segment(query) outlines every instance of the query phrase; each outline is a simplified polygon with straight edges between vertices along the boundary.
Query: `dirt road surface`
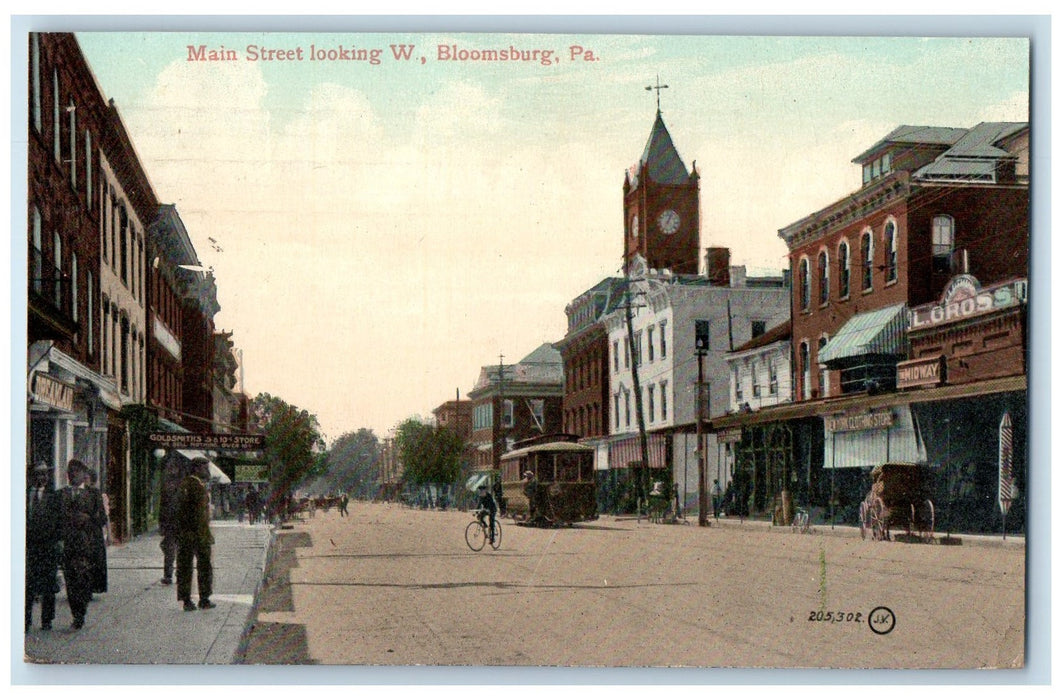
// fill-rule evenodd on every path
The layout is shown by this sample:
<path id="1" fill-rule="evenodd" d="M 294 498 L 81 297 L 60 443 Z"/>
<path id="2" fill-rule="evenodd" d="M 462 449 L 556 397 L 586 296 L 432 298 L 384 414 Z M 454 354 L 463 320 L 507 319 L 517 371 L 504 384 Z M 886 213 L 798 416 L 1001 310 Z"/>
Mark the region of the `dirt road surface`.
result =
<path id="1" fill-rule="evenodd" d="M 280 532 L 242 661 L 252 664 L 300 664 L 485 666 L 769 668 L 1017 668 L 1023 666 L 1025 617 L 1025 546 L 948 546 L 864 540 L 825 529 L 804 535 L 759 524 L 663 525 L 604 517 L 594 522 L 561 529 L 527 529 L 505 519 L 501 549 L 471 552 L 463 539 L 469 513 L 414 510 L 393 504 L 352 503 L 349 518 L 332 509 Z"/>

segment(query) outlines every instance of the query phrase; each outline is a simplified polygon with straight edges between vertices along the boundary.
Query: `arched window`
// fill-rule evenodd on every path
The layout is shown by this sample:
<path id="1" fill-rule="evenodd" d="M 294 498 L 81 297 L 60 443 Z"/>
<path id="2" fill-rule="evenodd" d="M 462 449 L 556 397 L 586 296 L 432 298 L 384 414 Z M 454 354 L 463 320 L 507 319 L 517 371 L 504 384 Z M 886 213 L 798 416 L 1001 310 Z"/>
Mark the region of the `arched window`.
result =
<path id="1" fill-rule="evenodd" d="M 818 385 L 820 397 L 827 397 L 829 394 L 829 389 L 828 374 L 825 367 L 821 365 L 819 372 L 819 378 Z M 820 338 L 818 342 L 817 357 L 820 356 L 828 341 L 828 339 L 825 335 Z"/>
<path id="2" fill-rule="evenodd" d="M 61 138 L 60 101 L 60 89 L 57 69 L 53 69 L 53 121 L 52 125 L 53 133 L 53 156 L 56 163 L 59 163 L 61 158 Z"/>
<path id="3" fill-rule="evenodd" d="M 94 282 L 91 269 L 86 272 L 87 282 L 86 286 L 87 318 L 87 336 L 88 352 L 90 356 L 95 355 L 95 350 L 94 345 L 95 341 L 94 336 Z"/>
<path id="4" fill-rule="evenodd" d="M 811 381 L 810 366 L 809 345 L 807 341 L 801 341 L 799 355 L 800 370 L 802 378 L 802 396 L 804 400 L 810 399 L 811 395 Z"/>
<path id="5" fill-rule="evenodd" d="M 31 50 L 32 94 L 32 113 L 33 125 L 39 134 L 42 130 L 42 119 L 41 106 L 42 102 L 40 52 L 39 34 L 36 31 L 31 34 Z"/>
<path id="6" fill-rule="evenodd" d="M 77 176 L 77 141 L 76 106 L 72 100 L 67 107 L 69 120 L 68 131 L 69 155 L 69 164 L 71 186 L 76 190 L 78 185 Z"/>
<path id="7" fill-rule="evenodd" d="M 71 276 L 70 283 L 71 309 L 71 316 L 75 323 L 79 320 L 78 309 L 78 262 L 76 253 L 71 253 Z"/>
<path id="8" fill-rule="evenodd" d="M 799 284 L 800 292 L 801 308 L 805 310 L 809 309 L 810 305 L 810 278 L 809 261 L 805 258 L 801 258 L 799 265 Z"/>
<path id="9" fill-rule="evenodd" d="M 120 221 L 119 242 L 120 246 L 119 259 L 119 273 L 122 281 L 128 288 L 128 277 L 127 273 L 128 265 L 128 246 L 129 222 L 124 205 L 120 208 Z"/>
<path id="10" fill-rule="evenodd" d="M 129 339 L 130 327 L 128 319 L 123 312 L 121 316 L 120 325 L 120 385 L 122 393 L 129 395 L 130 365 L 130 344 Z"/>
<path id="11" fill-rule="evenodd" d="M 829 300 L 829 287 L 830 283 L 829 276 L 829 263 L 827 251 L 820 251 L 818 258 L 818 272 L 819 294 L 819 304 L 826 304 Z"/>
<path id="12" fill-rule="evenodd" d="M 885 256 L 886 254 L 885 267 L 886 282 L 896 282 L 898 275 L 898 231 L 895 221 L 890 219 L 885 225 L 884 236 Z"/>
<path id="13" fill-rule="evenodd" d="M 34 291 L 39 294 L 42 292 L 43 276 L 42 220 L 42 217 L 39 209 L 35 205 L 33 209 L 32 226 L 32 246 L 31 250 L 32 262 L 31 278 Z"/>
<path id="14" fill-rule="evenodd" d="M 848 297 L 850 292 L 850 251 L 848 241 L 842 240 L 838 248 L 839 282 L 839 297 L 843 299 Z"/>
<path id="15" fill-rule="evenodd" d="M 862 233 L 860 241 L 860 248 L 862 271 L 862 290 L 866 291 L 872 289 L 873 285 L 873 241 L 872 232 L 868 229 Z"/>
<path id="16" fill-rule="evenodd" d="M 62 305 L 62 241 L 59 233 L 54 231 L 53 237 L 54 273 L 54 290 L 53 297 L 55 306 L 61 309 Z"/>
<path id="17" fill-rule="evenodd" d="M 933 272 L 951 272 L 951 256 L 954 249 L 955 237 L 955 230 L 954 219 L 948 215 L 939 215 L 934 217 L 932 227 L 932 246 Z"/>

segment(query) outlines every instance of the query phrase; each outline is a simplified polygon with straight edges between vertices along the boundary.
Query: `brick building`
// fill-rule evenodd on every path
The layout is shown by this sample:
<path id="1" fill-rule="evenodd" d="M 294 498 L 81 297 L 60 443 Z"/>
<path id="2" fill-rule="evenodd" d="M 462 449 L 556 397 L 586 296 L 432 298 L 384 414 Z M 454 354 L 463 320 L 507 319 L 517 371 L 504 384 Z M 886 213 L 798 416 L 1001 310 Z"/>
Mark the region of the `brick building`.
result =
<path id="1" fill-rule="evenodd" d="M 563 365 L 560 353 L 546 342 L 517 363 L 484 366 L 474 388 L 467 394 L 472 403 L 472 426 L 471 441 L 474 451 L 474 468 L 481 470 L 498 470 L 500 455 L 511 449 L 515 442 L 536 436 L 563 432 L 562 406 L 564 389 Z"/>
<path id="2" fill-rule="evenodd" d="M 971 129 L 900 126 L 853 160 L 864 170 L 862 188 L 779 231 L 789 247 L 795 287 L 791 307 L 796 404 L 712 421 L 716 429 L 745 428 L 744 444 L 750 439 L 749 427 L 774 423 L 789 430 L 789 441 L 779 445 L 779 469 L 765 475 L 760 492 L 751 497 L 759 507 L 771 509 L 781 491 L 790 491 L 798 502 L 822 509 L 832 520 L 854 521 L 872 467 L 885 461 L 911 461 L 931 464 L 937 501 L 954 505 L 956 462 L 979 484 L 966 490 L 977 503 L 965 509 L 942 507 L 939 522 L 971 529 L 993 529 L 1000 524 L 991 511 L 992 459 L 1003 414 L 1011 416 L 1017 460 L 1024 459 L 1025 385 L 1023 299 L 976 323 L 949 317 L 948 331 L 959 346 L 916 328 L 922 318 L 911 309 L 953 303 L 946 290 L 968 275 L 966 296 L 976 300 L 980 289 L 994 290 L 1027 277 L 1029 236 L 1028 123 L 981 123 Z M 928 377 L 934 372 L 932 357 L 950 355 L 955 381 L 911 383 L 911 377 Z M 964 452 L 957 455 L 950 433 L 962 425 Z M 1017 299 L 1019 287 L 1010 286 L 1009 298 Z M 966 370 L 979 362 L 981 373 Z"/>
<path id="3" fill-rule="evenodd" d="M 563 433 L 579 436 L 583 442 L 593 443 L 609 435 L 609 405 L 608 334 L 602 319 L 617 308 L 625 298 L 626 281 L 622 278 L 606 278 L 571 302 L 565 310 L 568 321 L 567 332 L 563 339 L 553 345 L 561 354 L 564 370 Z"/>
<path id="4" fill-rule="evenodd" d="M 28 338 L 29 346 L 27 463 L 45 462 L 55 469 L 57 486 L 65 483 L 65 464 L 76 457 L 96 472 L 110 503 L 112 535 L 121 541 L 131 533 L 129 440 L 126 408 L 143 403 L 146 395 L 145 231 L 154 216 L 155 195 L 113 103 L 106 102 L 72 33 L 30 33 L 29 38 L 28 152 Z"/>

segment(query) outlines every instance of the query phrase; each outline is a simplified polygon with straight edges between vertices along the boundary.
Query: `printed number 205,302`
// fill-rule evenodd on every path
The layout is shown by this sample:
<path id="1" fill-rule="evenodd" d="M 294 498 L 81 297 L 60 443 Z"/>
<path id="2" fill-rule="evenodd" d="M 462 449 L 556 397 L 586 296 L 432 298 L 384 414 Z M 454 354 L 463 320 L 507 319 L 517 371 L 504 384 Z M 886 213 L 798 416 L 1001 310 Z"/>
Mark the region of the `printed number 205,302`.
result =
<path id="1" fill-rule="evenodd" d="M 832 611 L 810 611 L 808 621 L 813 622 L 841 623 L 842 622 L 861 622 L 863 619 L 863 612 Z"/>

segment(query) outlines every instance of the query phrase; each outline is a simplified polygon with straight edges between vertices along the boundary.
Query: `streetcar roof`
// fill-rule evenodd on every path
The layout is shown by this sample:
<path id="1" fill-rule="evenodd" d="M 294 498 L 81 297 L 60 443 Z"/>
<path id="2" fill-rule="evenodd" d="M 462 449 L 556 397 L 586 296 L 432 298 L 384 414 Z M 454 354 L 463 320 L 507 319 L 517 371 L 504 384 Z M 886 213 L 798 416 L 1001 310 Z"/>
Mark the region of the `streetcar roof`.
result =
<path id="1" fill-rule="evenodd" d="M 557 452 L 564 451 L 593 452 L 594 448 L 576 443 L 563 441 L 559 441 L 526 447 L 511 451 L 502 455 L 501 459 L 517 458 L 529 454 L 541 452 Z"/>

